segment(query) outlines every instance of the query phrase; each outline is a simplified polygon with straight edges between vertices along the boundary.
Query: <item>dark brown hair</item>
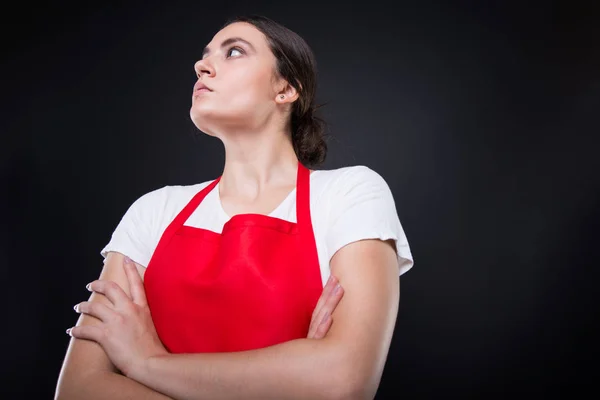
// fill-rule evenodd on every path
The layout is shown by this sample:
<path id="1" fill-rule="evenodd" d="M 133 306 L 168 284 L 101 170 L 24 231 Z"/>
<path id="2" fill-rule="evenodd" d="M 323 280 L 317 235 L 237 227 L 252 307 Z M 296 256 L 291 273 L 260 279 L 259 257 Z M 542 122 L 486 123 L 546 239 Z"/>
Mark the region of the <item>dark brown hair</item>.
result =
<path id="1" fill-rule="evenodd" d="M 317 108 L 315 101 L 317 82 L 316 62 L 313 52 L 304 39 L 294 32 L 278 23 L 266 17 L 258 15 L 238 16 L 228 20 L 223 27 L 236 22 L 245 22 L 253 25 L 266 36 L 268 44 L 277 61 L 276 68 L 277 73 L 298 91 L 300 97 L 294 102 L 291 115 L 291 131 L 293 147 L 300 162 L 308 168 L 320 165 L 324 162 L 327 152 L 327 144 L 325 140 L 325 122 L 314 114 Z"/>

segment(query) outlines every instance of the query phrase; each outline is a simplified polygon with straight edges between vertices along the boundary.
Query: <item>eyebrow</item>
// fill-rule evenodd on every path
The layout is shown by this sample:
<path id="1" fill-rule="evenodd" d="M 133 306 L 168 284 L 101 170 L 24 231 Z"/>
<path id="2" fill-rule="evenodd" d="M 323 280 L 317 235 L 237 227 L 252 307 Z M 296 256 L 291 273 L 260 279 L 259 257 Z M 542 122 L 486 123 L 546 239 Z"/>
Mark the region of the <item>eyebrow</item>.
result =
<path id="1" fill-rule="evenodd" d="M 239 42 L 246 44 L 252 51 L 256 51 L 253 45 L 249 42 L 240 37 L 232 37 L 223 41 L 220 46 L 222 48 L 226 47 L 234 43 Z M 208 47 L 209 46 L 205 47 L 202 53 L 202 57 L 203 57 L 211 51 Z"/>

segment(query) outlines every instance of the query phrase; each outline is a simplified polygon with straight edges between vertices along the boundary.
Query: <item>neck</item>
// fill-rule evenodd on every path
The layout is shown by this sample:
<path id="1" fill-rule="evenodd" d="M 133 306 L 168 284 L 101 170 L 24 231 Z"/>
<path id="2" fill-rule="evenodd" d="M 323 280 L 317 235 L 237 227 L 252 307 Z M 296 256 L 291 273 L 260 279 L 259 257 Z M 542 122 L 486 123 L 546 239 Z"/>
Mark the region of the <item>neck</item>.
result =
<path id="1" fill-rule="evenodd" d="M 298 164 L 298 159 L 294 151 L 290 135 L 282 131 L 264 131 L 260 133 L 250 133 L 246 132 L 233 135 L 221 136 L 225 149 L 225 164 L 222 176 L 219 183 L 221 195 L 234 197 L 251 201 L 257 198 L 265 191 L 294 185 L 296 181 Z"/>

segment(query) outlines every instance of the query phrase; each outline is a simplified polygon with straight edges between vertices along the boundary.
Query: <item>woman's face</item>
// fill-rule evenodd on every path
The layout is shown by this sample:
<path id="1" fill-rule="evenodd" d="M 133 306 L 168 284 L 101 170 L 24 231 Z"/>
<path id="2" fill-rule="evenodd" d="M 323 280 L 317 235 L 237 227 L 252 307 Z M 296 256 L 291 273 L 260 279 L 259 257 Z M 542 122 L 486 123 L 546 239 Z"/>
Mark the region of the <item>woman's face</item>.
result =
<path id="1" fill-rule="evenodd" d="M 217 33 L 206 47 L 202 57 L 195 65 L 196 72 L 199 77 L 194 89 L 190 114 L 195 125 L 202 131 L 214 136 L 221 130 L 239 130 L 258 129 L 269 120 L 276 108 L 276 93 L 284 87 L 275 77 L 276 60 L 268 46 L 266 37 L 251 24 L 239 22 L 227 26 Z M 199 90 L 201 84 L 205 85 L 210 90 Z"/>

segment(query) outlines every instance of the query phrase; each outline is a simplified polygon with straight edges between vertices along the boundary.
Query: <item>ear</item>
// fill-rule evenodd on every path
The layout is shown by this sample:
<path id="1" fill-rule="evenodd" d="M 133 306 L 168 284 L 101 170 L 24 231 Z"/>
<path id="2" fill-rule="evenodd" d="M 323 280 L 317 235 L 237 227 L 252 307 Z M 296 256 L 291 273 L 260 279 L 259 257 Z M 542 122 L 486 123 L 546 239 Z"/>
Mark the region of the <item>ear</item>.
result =
<path id="1" fill-rule="evenodd" d="M 284 82 L 283 88 L 276 93 L 276 97 L 275 99 L 276 103 L 281 104 L 292 103 L 298 99 L 299 95 L 298 91 L 293 86 L 286 82 Z"/>

